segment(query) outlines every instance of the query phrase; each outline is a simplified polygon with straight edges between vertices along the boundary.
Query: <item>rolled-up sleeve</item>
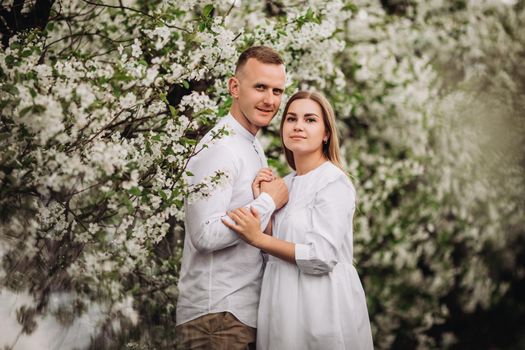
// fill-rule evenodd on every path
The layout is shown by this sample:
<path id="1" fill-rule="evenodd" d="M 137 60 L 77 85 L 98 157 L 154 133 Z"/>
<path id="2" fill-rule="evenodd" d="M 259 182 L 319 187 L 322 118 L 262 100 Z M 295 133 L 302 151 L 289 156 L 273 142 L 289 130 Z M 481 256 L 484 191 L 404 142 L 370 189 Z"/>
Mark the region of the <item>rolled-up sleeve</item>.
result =
<path id="1" fill-rule="evenodd" d="M 341 247 L 345 236 L 351 232 L 352 218 L 355 208 L 355 191 L 352 186 L 343 179 L 339 179 L 328 184 L 317 193 L 313 202 L 309 205 L 309 209 L 311 217 L 311 224 L 310 228 L 305 235 L 305 243 L 295 245 L 295 257 L 297 265 L 301 272 L 308 274 L 319 275 L 330 273 L 338 261 L 338 251 Z"/>
<path id="2" fill-rule="evenodd" d="M 239 170 L 234 160 L 234 154 L 230 149 L 216 144 L 212 149 L 207 149 L 189 163 L 188 169 L 193 175 L 188 179 L 189 185 L 197 185 L 208 177 L 213 176 L 219 171 L 226 174 L 227 178 L 213 189 L 209 195 L 203 198 L 195 200 L 185 200 L 186 222 L 186 234 L 197 251 L 207 253 L 226 248 L 237 244 L 240 240 L 238 235 L 223 224 L 222 218 L 230 219 L 226 214 L 229 209 L 232 200 L 233 188 L 239 175 Z M 258 210 L 261 218 L 261 229 L 265 228 L 268 223 L 275 208 L 275 204 L 270 196 L 264 193 L 247 205 L 247 207 L 252 206 Z"/>
<path id="3" fill-rule="evenodd" d="M 251 207 L 255 208 L 258 212 L 260 217 L 261 223 L 261 230 L 264 231 L 270 220 L 271 216 L 275 209 L 275 204 L 272 198 L 268 193 L 262 192 L 259 197 L 246 206 L 247 208 Z"/>

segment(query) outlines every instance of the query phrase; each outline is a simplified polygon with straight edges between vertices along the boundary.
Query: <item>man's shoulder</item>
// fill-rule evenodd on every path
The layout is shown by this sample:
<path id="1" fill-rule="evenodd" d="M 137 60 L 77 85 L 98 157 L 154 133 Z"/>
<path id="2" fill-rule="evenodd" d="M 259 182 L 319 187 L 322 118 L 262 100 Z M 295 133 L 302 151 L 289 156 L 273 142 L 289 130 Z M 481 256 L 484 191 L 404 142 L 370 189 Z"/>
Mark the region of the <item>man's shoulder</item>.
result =
<path id="1" fill-rule="evenodd" d="M 210 129 L 202 138 L 199 142 L 198 146 L 208 149 L 215 149 L 220 150 L 230 148 L 235 141 L 234 132 L 230 125 L 226 121 L 225 123 L 224 118 L 218 121 L 215 126 Z"/>
<path id="2" fill-rule="evenodd" d="M 227 122 L 225 117 L 217 122 L 217 124 L 203 136 L 196 146 L 196 154 L 190 163 L 215 162 L 220 161 L 222 162 L 236 164 L 236 159 L 241 158 L 241 152 L 238 152 L 244 147 L 240 143 L 239 137 L 237 137 L 233 128 Z"/>

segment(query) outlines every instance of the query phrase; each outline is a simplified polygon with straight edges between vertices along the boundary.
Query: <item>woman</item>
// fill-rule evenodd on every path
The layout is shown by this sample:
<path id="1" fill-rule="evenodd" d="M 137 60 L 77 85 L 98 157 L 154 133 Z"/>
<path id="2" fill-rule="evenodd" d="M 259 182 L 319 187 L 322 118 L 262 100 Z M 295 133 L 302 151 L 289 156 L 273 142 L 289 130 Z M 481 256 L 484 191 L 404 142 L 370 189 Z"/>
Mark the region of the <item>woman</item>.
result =
<path id="1" fill-rule="evenodd" d="M 341 170 L 338 141 L 333 110 L 327 100 L 316 92 L 300 91 L 292 96 L 287 103 L 281 123 L 281 136 L 287 161 L 294 171 L 284 178 L 289 190 L 289 200 L 286 206 L 274 214 L 272 225 L 266 235 L 260 230 L 258 213 L 253 209 L 238 208 L 228 214 L 236 223 L 223 222 L 250 244 L 268 253 L 269 257 L 263 279 L 258 318 L 257 349 L 373 349 L 372 339 L 364 292 L 353 262 L 353 242 L 352 219 L 355 208 L 355 189 L 345 173 Z M 267 169 L 262 169 L 254 183 L 254 195 L 264 190 L 265 182 L 271 180 L 272 176 Z"/>

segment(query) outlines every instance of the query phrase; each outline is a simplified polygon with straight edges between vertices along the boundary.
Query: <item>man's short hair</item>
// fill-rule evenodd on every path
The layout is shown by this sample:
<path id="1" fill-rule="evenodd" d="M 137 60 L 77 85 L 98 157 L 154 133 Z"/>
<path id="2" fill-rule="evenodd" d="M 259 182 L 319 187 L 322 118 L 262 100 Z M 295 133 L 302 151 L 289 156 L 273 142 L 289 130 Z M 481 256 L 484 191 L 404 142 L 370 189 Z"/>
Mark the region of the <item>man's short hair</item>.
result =
<path id="1" fill-rule="evenodd" d="M 263 46 L 252 46 L 241 53 L 236 65 L 235 73 L 237 74 L 242 67 L 247 63 L 248 59 L 253 58 L 262 63 L 269 64 L 283 65 L 284 61 L 280 55 L 273 49 L 269 47 Z"/>

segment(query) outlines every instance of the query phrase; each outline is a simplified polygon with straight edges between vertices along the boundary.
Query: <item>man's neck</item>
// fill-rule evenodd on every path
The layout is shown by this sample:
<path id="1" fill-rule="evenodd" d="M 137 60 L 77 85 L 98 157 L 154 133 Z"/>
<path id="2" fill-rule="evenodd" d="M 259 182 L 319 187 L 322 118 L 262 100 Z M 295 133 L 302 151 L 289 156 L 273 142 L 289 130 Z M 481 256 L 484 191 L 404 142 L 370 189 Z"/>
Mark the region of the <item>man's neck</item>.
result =
<path id="1" fill-rule="evenodd" d="M 239 124 L 254 136 L 256 135 L 259 129 L 260 128 L 256 126 L 249 122 L 249 121 L 242 111 L 240 109 L 235 103 L 230 109 L 230 113 L 233 117 L 233 118 L 239 122 Z"/>

